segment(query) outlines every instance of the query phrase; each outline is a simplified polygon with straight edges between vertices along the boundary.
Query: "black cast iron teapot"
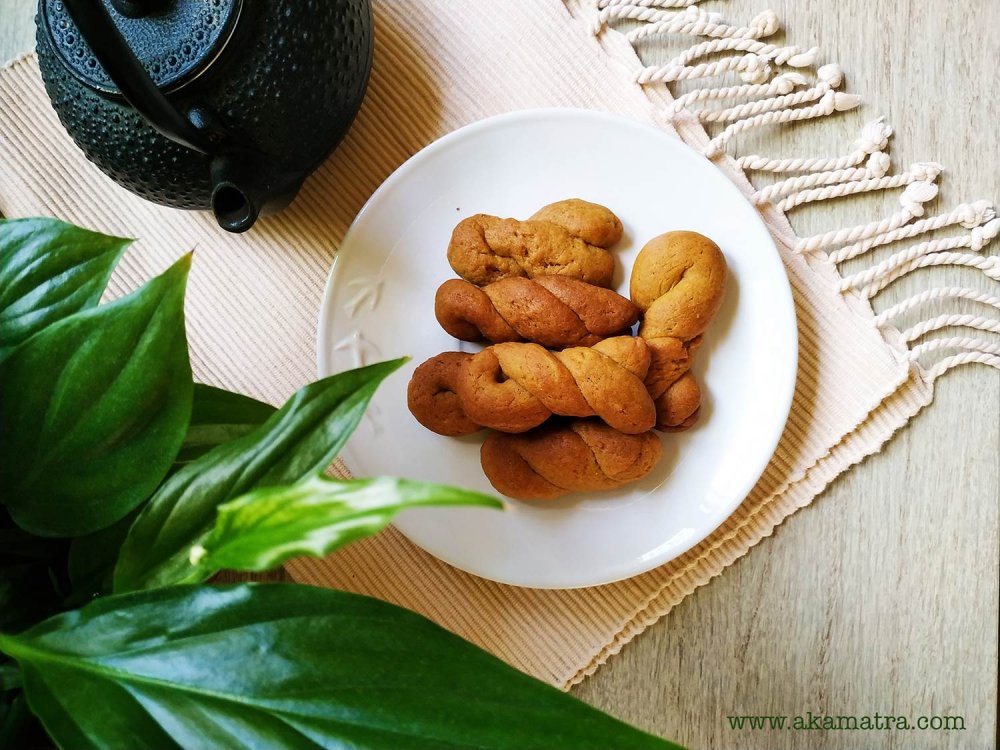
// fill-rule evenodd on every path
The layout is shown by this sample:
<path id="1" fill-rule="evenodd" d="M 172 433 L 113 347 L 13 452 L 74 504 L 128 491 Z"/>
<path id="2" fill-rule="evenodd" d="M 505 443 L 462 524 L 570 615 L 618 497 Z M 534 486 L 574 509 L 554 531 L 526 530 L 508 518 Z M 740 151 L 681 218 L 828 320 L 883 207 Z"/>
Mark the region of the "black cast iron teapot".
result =
<path id="1" fill-rule="evenodd" d="M 39 0 L 37 19 L 37 52 L 45 87 L 63 125 L 90 160 L 122 186 L 154 202 L 183 209 L 211 209 L 222 227 L 234 233 L 247 230 L 261 213 L 279 210 L 293 199 L 304 179 L 324 160 L 345 133 L 360 106 L 368 79 L 373 51 L 371 10 L 368 0 Z"/>

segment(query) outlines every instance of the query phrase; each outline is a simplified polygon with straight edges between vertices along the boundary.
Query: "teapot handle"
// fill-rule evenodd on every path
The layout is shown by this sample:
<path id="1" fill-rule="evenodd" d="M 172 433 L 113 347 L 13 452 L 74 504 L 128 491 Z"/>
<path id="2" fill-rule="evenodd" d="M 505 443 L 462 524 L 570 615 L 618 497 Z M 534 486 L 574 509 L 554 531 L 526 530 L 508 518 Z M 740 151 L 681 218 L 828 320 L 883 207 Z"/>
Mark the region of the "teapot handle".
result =
<path id="1" fill-rule="evenodd" d="M 94 55 L 129 104 L 146 119 L 151 126 L 165 137 L 186 147 L 210 155 L 218 154 L 228 138 L 220 129 L 203 125 L 199 127 L 167 100 L 138 60 L 118 30 L 101 0 L 62 0 L 84 41 L 88 44 Z"/>

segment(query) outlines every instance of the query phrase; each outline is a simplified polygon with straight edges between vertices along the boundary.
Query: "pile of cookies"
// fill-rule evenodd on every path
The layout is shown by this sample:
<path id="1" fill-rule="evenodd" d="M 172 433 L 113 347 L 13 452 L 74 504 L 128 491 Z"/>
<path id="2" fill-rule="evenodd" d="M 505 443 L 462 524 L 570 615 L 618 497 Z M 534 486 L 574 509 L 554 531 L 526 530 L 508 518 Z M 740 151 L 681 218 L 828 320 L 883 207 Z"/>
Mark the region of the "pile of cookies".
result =
<path id="1" fill-rule="evenodd" d="M 461 278 L 447 281 L 436 291 L 435 314 L 445 331 L 461 340 L 491 344 L 478 353 L 444 352 L 417 367 L 408 386 L 408 408 L 422 425 L 441 435 L 458 436 L 491 429 L 480 451 L 483 470 L 498 492 L 520 499 L 553 498 L 571 492 L 610 489 L 639 479 L 649 473 L 662 456 L 662 443 L 654 431 L 684 430 L 696 422 L 701 399 L 700 388 L 689 371 L 705 330 L 721 305 L 726 275 L 725 257 L 711 240 L 694 232 L 668 232 L 649 241 L 637 256 L 630 278 L 630 301 L 609 289 L 615 264 L 609 249 L 622 239 L 623 227 L 617 216 L 605 207 L 574 198 L 548 205 L 524 221 L 479 214 L 462 220 L 454 230 L 448 250 L 449 264 Z M 635 322 L 639 322 L 638 337 L 630 334 Z"/>

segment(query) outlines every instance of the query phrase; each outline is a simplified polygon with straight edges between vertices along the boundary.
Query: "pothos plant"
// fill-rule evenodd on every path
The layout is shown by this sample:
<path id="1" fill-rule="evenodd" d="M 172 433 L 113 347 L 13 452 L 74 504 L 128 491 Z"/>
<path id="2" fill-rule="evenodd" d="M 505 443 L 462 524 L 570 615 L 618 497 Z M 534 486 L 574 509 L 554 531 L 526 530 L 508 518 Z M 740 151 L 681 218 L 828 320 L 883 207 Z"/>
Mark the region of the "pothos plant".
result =
<path id="1" fill-rule="evenodd" d="M 322 475 L 358 423 L 377 386 L 405 360 L 375 364 L 314 382 L 294 394 L 281 408 L 192 381 L 182 307 L 190 254 L 128 296 L 99 305 L 106 283 L 129 242 L 48 219 L 0 221 L 0 747 L 123 748 L 573 748 L 671 748 L 676 746 L 636 730 L 510 667 L 412 612 L 363 596 L 299 585 L 275 584 L 210 585 L 205 582 L 222 569 L 261 572 L 297 554 L 321 555 L 380 530 L 404 507 L 448 504 L 501 505 L 492 497 L 454 488 L 394 478 L 339 480 Z"/>

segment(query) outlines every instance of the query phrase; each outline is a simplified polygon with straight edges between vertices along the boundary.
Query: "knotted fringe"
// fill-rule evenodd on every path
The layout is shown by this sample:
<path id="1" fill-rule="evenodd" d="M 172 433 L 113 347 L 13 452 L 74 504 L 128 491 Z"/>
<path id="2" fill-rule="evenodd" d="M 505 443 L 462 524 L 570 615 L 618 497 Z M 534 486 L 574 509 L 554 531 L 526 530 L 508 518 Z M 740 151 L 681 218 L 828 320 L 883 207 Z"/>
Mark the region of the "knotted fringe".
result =
<path id="1" fill-rule="evenodd" d="M 738 135 L 757 128 L 803 123 L 859 107 L 861 98 L 841 91 L 845 75 L 838 64 L 825 64 L 815 70 L 819 49 L 765 42 L 781 28 L 777 14 L 766 10 L 743 24 L 729 23 L 718 13 L 698 9 L 699 0 L 592 0 L 590 31 L 596 36 L 624 21 L 632 26 L 623 36 L 637 50 L 644 42 L 671 36 L 692 41 L 688 48 L 665 64 L 639 67 L 633 75 L 638 85 L 666 84 L 674 98 L 670 119 L 686 113 L 706 125 L 722 126 L 703 149 L 709 159 L 723 154 Z M 876 249 L 911 239 L 917 242 L 860 271 L 841 273 L 838 291 L 870 301 L 891 283 L 921 268 L 950 265 L 973 269 L 989 280 L 1000 283 L 1000 257 L 982 253 L 1000 232 L 1000 221 L 992 204 L 986 201 L 967 202 L 937 216 L 925 217 L 925 205 L 937 198 L 941 164 L 917 162 L 898 174 L 890 174 L 889 142 L 893 130 L 881 118 L 867 124 L 845 154 L 832 157 L 772 158 L 760 154 L 731 155 L 745 173 L 763 172 L 787 176 L 755 192 L 754 200 L 759 206 L 772 205 L 786 214 L 797 208 L 847 196 L 901 189 L 898 210 L 879 221 L 794 239 L 794 251 L 820 255 L 837 265 L 868 255 Z M 1000 368 L 1000 343 L 978 336 L 939 336 L 916 343 L 927 335 L 950 327 L 1000 334 L 1000 296 L 967 287 L 930 288 L 874 316 L 892 346 L 902 345 L 924 379 L 931 383 L 944 373 L 962 364 L 978 363 Z M 922 320 L 901 331 L 897 325 L 902 316 L 933 300 L 990 308 L 987 316 L 957 311 Z M 673 90 L 682 82 L 695 82 L 699 87 L 682 92 Z M 927 363 L 927 355 L 938 355 L 937 361 Z M 945 229 L 949 236 L 934 236 Z"/>

